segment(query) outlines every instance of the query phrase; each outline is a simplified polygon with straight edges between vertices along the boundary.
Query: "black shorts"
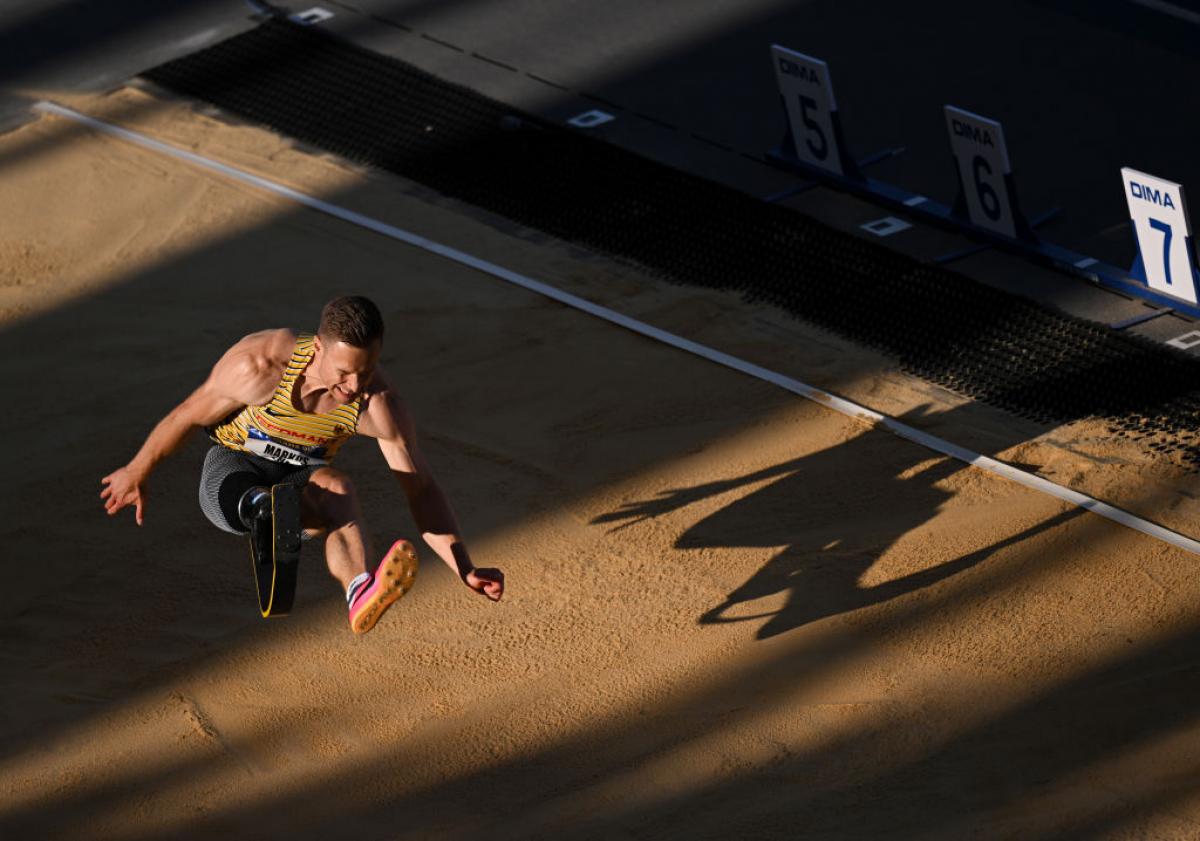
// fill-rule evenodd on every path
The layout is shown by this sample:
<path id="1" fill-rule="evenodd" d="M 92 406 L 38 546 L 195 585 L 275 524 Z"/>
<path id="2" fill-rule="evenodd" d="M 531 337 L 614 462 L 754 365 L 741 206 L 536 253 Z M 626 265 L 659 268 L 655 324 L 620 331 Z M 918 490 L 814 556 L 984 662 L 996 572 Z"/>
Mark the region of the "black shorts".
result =
<path id="1" fill-rule="evenodd" d="M 243 494 L 252 487 L 259 486 L 268 488 L 277 484 L 295 484 L 302 489 L 319 466 L 296 466 L 271 461 L 252 454 L 233 450 L 221 445 L 213 445 L 207 453 L 202 470 L 199 488 L 200 507 L 210 522 L 226 532 L 243 535 L 249 531 L 242 525 L 238 512 L 238 504 Z"/>

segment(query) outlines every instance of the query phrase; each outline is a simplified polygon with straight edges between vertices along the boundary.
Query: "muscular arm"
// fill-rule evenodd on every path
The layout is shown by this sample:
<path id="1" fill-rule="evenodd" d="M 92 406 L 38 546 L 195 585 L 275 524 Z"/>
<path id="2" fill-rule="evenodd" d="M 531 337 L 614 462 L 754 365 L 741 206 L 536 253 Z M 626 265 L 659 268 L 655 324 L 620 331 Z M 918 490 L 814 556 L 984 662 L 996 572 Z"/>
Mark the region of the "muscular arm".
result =
<path id="1" fill-rule="evenodd" d="M 416 444 L 415 426 L 405 407 L 386 385 L 382 385 L 372 392 L 365 414 L 360 418 L 358 431 L 377 439 L 386 461 L 403 488 L 414 520 L 425 542 L 469 587 L 496 602 L 502 597 L 504 585 L 504 575 L 499 569 L 478 569 L 473 565 L 449 502 L 434 478 Z M 377 373 L 377 380 L 382 384 L 382 375 Z"/>
<path id="2" fill-rule="evenodd" d="M 243 406 L 259 403 L 259 399 L 268 397 L 291 348 L 295 335 L 286 330 L 271 330 L 247 336 L 228 350 L 215 365 L 206 381 L 170 412 L 155 426 L 140 449 L 130 462 L 102 479 L 104 488 L 101 494 L 107 512 L 110 516 L 133 504 L 138 525 L 143 524 L 144 484 L 159 462 L 178 449 L 194 429 L 217 422 Z"/>

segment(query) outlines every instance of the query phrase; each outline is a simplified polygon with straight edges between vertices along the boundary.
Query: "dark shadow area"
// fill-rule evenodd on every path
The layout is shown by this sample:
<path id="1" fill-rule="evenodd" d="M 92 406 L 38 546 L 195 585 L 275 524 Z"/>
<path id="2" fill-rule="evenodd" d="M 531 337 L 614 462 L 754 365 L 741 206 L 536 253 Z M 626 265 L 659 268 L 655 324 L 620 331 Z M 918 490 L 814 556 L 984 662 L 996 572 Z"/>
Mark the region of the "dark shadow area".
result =
<path id="1" fill-rule="evenodd" d="M 1167 736 L 1196 728 L 1200 698 L 1200 632 L 1193 627 L 1187 633 L 1117 659 L 1086 674 L 1064 682 L 966 730 L 942 746 L 919 752 L 915 759 L 892 762 L 872 745 L 887 738 L 883 732 L 859 732 L 817 751 L 787 758 L 768 769 L 635 812 L 614 814 L 588 837 L 604 837 L 618 827 L 636 826 L 651 837 L 680 821 L 704 827 L 697 837 L 790 837 L 789 830 L 808 838 L 874 837 L 879 838 L 1085 838 L 1114 833 L 1154 811 L 1194 797 L 1200 787 L 1200 760 L 1183 750 L 1164 755 L 1155 782 L 1101 767 Z M 842 763 L 869 761 L 874 756 L 880 768 L 831 786 L 821 784 L 822 773 Z M 913 738 L 937 742 L 934 723 L 911 720 L 895 723 Z M 1079 792 L 1089 774 L 1101 778 L 1100 790 L 1087 797 Z M 1036 803 L 1038 818 L 1028 817 Z"/>
<path id="2" fill-rule="evenodd" d="M 99 4 L 85 0 L 71 0 L 67 2 L 11 3 L 5 14 L 6 24 L 0 31 L 0 85 L 29 76 L 59 64 L 72 62 L 81 53 L 103 49 L 106 42 L 133 34 L 137 29 L 201 6 L 223 6 L 243 15 L 249 11 L 245 5 L 227 0 L 124 0 L 119 4 Z"/>
<path id="3" fill-rule="evenodd" d="M 1194 136 L 1174 81 L 1196 76 L 1195 26 L 1124 0 L 1107 3 L 1001 0 L 981 8 L 945 0 L 914 5 L 819 0 L 730 13 L 716 31 L 681 45 L 671 44 L 670 10 L 658 15 L 619 7 L 609 16 L 591 14 L 567 3 L 555 14 L 531 3 L 532 26 L 484 8 L 459 20 L 452 13 L 426 23 L 432 33 L 469 51 L 480 50 L 524 71 L 533 71 L 610 104 L 635 123 L 644 117 L 677 130 L 681 141 L 701 135 L 744 154 L 759 155 L 778 144 L 784 127 L 767 50 L 775 42 L 827 61 L 852 156 L 859 157 L 902 144 L 908 151 L 872 169 L 873 176 L 950 204 L 958 192 L 941 107 L 951 103 L 1002 122 L 1023 207 L 1033 216 L 1055 206 L 1066 209 L 1046 234 L 1049 241 L 1118 265 L 1129 266 L 1135 254 L 1118 170 L 1126 165 L 1184 183 L 1195 180 Z M 352 6 L 380 19 L 422 23 L 403 1 L 357 0 Z M 649 59 L 626 47 L 657 27 L 667 44 Z M 628 26 L 589 31 L 586 22 L 626 18 Z M 691 25 L 693 19 L 684 7 L 674 13 Z M 485 30 L 476 15 L 493 24 Z"/>
<path id="4" fill-rule="evenodd" d="M 1172 15 L 1131 0 L 1120 2 L 1095 3 L 1084 0 L 1026 0 L 1030 5 L 1044 7 L 1075 18 L 1127 40 L 1152 43 L 1168 50 L 1190 61 L 1195 61 L 1200 55 L 1197 39 L 1198 30 L 1196 25 Z M 1169 5 L 1177 8 L 1186 14 L 1200 15 L 1200 5 L 1192 0 L 1169 0 Z"/>
<path id="5" fill-rule="evenodd" d="M 701 623 L 759 622 L 758 639 L 770 638 L 821 619 L 889 601 L 937 583 L 983 561 L 996 552 L 1055 527 L 1083 513 L 1076 508 L 977 552 L 867 587 L 858 583 L 884 552 L 897 541 L 930 520 L 954 494 L 938 485 L 968 466 L 947 457 L 920 468 L 928 453 L 903 447 L 918 460 L 897 466 L 895 436 L 875 428 L 838 445 L 787 463 L 725 481 L 665 492 L 657 497 L 596 518 L 595 522 L 628 524 L 672 512 L 692 504 L 751 485 L 768 483 L 698 521 L 678 537 L 677 549 L 721 549 L 787 546 L 761 569 L 700 618 Z M 776 611 L 751 614 L 739 606 L 785 592 L 787 603 Z M 925 414 L 920 410 L 899 420 L 910 424 Z"/>
<path id="6" fill-rule="evenodd" d="M 42 61 L 48 64 L 60 62 L 80 76 L 93 63 L 89 57 L 92 51 L 99 55 L 112 48 L 107 39 L 120 37 L 152 39 L 150 43 L 161 46 L 152 40 L 153 33 L 142 33 L 142 28 L 153 28 L 161 17 L 166 20 L 189 10 L 210 8 L 221 11 L 231 20 L 251 26 L 252 9 L 240 0 L 178 0 L 174 3 L 153 4 L 156 14 L 141 15 L 137 3 L 128 8 L 129 19 L 102 5 L 83 2 L 67 3 L 64 21 L 59 21 L 56 12 L 43 11 L 13 20 L 0 17 L 0 45 L 10 41 L 16 55 L 32 51 L 38 55 L 38 61 L 22 61 L 20 69 L 36 77 Z M 91 129 L 79 123 L 62 121 L 55 124 L 49 137 L 44 136 L 22 144 L 14 144 L 9 138 L 8 147 L 0 156 L 0 171 L 29 164 L 91 133 Z M 153 102 L 143 106 L 123 107 L 108 113 L 106 118 L 119 124 L 126 120 L 136 120 L 157 109 Z M 340 31 L 351 40 L 373 25 L 367 20 L 356 15 L 349 26 L 344 24 Z M 89 89 L 86 80 L 34 78 L 38 87 L 67 84 L 71 89 Z M 308 60 L 304 55 L 296 55 L 293 63 L 276 69 L 284 74 L 294 72 Z M 247 74 L 268 73 L 273 68 L 268 64 L 251 63 L 241 69 Z M 228 82 L 233 87 L 249 84 L 249 77 L 233 77 Z M 132 75 L 155 64 L 128 67 L 131 82 L 137 84 Z M 89 29 L 97 17 L 104 19 L 105 25 L 96 33 Z M 0 88 L 11 82 L 2 75 L 4 58 L 0 58 Z M 23 107 L 32 108 L 33 102 L 26 102 Z M 0 52 L 3 57 L 12 53 Z"/>
<path id="7" fill-rule="evenodd" d="M 31 85 L 39 87 L 66 82 L 79 87 L 89 87 L 111 67 L 127 67 L 126 73 L 136 68 L 136 56 L 143 53 L 160 54 L 166 39 L 184 40 L 198 26 L 247 19 L 253 12 L 243 0 L 123 0 L 119 3 L 98 3 L 85 0 L 10 0 L 0 12 L 0 89 Z"/>

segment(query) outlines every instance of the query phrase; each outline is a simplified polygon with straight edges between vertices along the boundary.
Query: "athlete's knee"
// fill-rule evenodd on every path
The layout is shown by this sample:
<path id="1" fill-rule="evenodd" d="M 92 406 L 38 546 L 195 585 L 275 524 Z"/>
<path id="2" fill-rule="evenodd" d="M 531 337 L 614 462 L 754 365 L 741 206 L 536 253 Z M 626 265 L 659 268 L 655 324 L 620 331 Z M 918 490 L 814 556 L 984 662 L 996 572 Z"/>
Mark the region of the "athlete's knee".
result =
<path id="1" fill-rule="evenodd" d="M 323 496 L 328 496 L 352 498 L 356 495 L 356 488 L 348 474 L 333 468 L 323 467 L 312 474 L 307 485 Z"/>
<path id="2" fill-rule="evenodd" d="M 322 530 L 335 529 L 354 519 L 358 508 L 357 493 L 353 482 L 347 474 L 332 468 L 321 468 L 310 477 L 302 497 L 302 505 L 304 525 Z"/>

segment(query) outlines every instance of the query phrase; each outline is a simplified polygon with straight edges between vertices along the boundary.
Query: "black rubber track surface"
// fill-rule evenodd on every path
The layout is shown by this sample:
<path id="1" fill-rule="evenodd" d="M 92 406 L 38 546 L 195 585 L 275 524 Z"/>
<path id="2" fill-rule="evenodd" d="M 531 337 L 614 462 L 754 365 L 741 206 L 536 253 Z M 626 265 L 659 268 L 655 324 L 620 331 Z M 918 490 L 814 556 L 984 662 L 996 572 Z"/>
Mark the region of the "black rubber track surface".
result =
<path id="1" fill-rule="evenodd" d="M 1159 344 L 1062 314 L 834 230 L 812 219 L 524 114 L 467 89 L 442 81 L 404 62 L 363 49 L 320 30 L 273 18 L 251 31 L 147 72 L 144 77 L 163 87 L 199 99 L 345 158 L 384 169 L 547 233 L 632 262 L 652 274 L 674 282 L 738 290 L 894 357 L 905 371 L 1039 422 L 1061 422 L 1095 415 L 1110 419 L 1117 434 L 1132 434 L 1191 469 L 1200 465 L 1200 447 L 1190 442 L 1200 416 L 1200 363 Z"/>

